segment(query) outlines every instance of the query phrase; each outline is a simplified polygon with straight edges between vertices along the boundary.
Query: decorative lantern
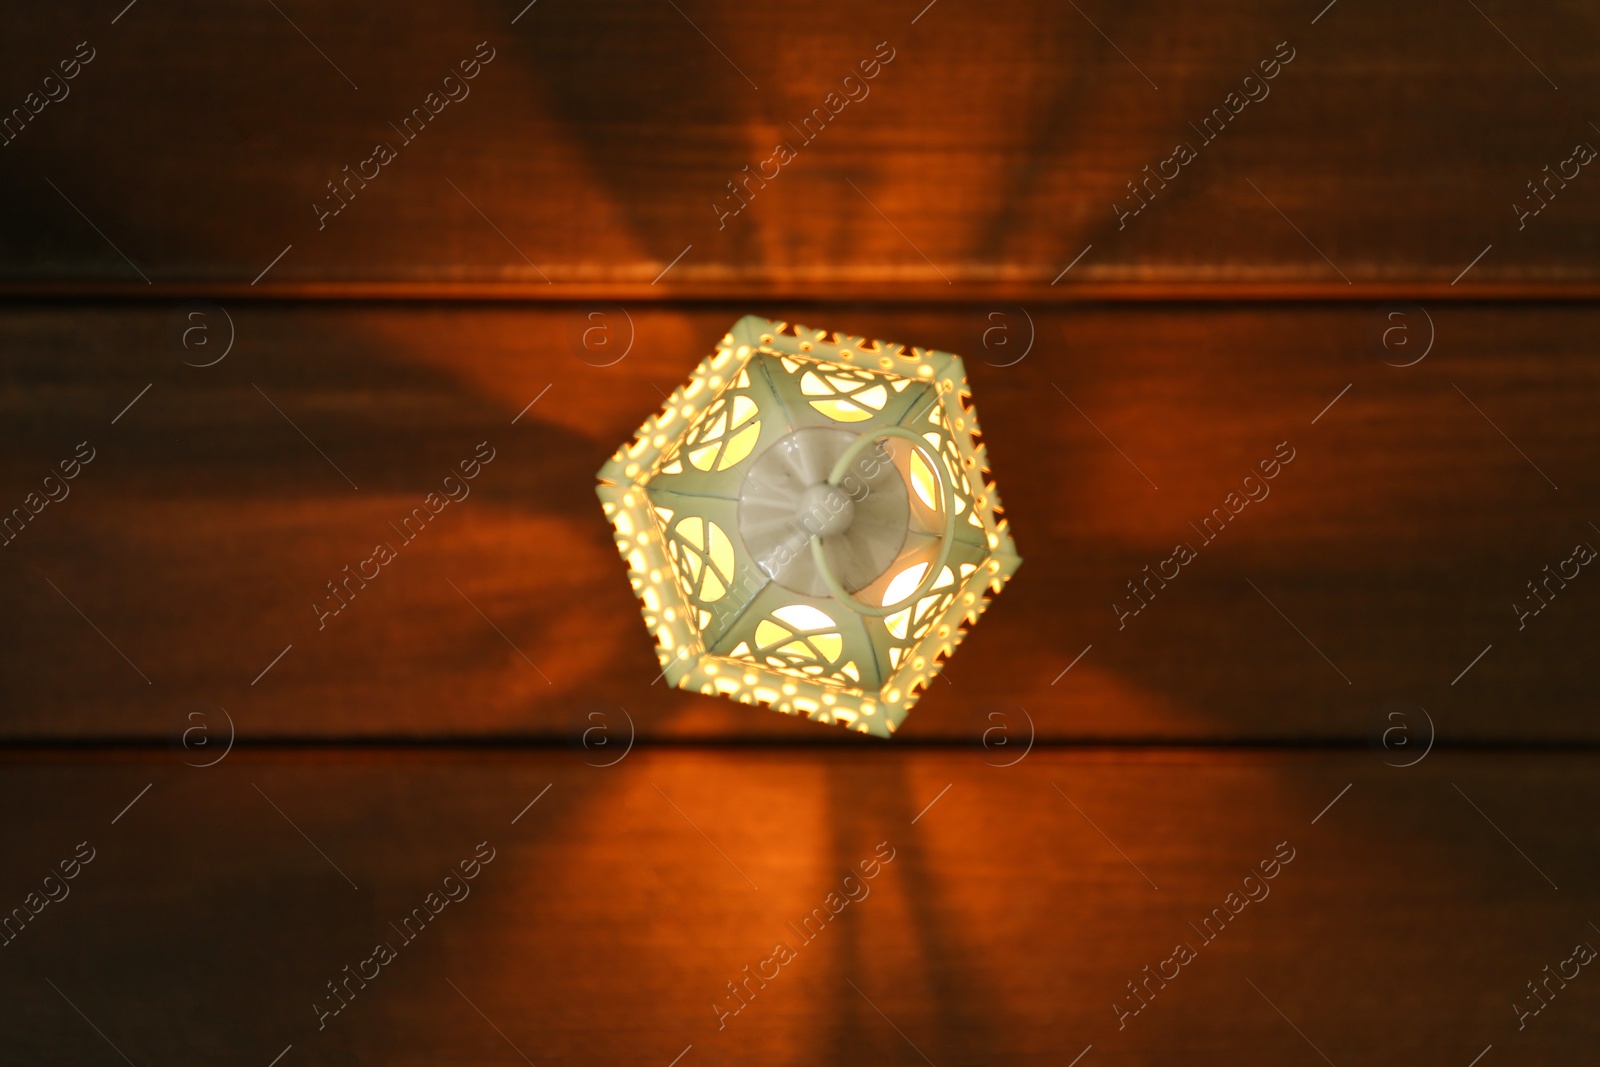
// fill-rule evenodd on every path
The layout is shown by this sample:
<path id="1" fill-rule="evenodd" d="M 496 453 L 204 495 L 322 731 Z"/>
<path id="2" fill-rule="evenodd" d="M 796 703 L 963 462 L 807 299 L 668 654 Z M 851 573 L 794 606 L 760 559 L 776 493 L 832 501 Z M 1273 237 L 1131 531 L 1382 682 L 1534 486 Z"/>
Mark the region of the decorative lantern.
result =
<path id="1" fill-rule="evenodd" d="M 883 736 L 892 734 L 964 634 L 1020 563 L 996 491 L 982 476 L 989 470 L 960 357 L 747 316 L 600 471 L 598 491 L 669 683 Z"/>

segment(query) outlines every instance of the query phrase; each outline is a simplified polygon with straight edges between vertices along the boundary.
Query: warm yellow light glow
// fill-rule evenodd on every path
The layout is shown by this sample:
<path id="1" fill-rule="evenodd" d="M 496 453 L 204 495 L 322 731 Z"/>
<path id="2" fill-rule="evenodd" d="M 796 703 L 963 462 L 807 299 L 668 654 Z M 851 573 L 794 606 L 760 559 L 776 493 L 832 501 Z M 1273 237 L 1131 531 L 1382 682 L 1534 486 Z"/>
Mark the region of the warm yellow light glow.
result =
<path id="1" fill-rule="evenodd" d="M 882 598 L 882 603 L 886 605 L 894 604 L 908 596 L 916 589 L 930 564 L 924 562 L 912 566 L 902 571 L 891 581 Z"/>

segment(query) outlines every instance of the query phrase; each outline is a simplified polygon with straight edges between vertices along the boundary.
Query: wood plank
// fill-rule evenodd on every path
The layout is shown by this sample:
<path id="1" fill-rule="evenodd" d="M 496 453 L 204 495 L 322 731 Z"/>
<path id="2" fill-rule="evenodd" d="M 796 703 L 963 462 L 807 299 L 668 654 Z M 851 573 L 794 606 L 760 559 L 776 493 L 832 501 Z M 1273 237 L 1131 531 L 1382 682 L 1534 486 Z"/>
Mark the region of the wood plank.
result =
<path id="1" fill-rule="evenodd" d="M 734 2 L 571 4 L 388 5 L 381 20 L 359 3 L 251 5 L 222 11 L 196 0 L 137 5 L 118 14 L 78 1 L 18 12 L 0 46 L 0 115 L 24 108 L 6 135 L 0 277 L 24 281 L 249 282 L 269 268 L 271 281 L 648 283 L 676 261 L 660 284 L 692 290 L 720 284 L 842 298 L 859 286 L 1011 282 L 1045 286 L 1076 260 L 1064 284 L 1448 283 L 1471 264 L 1473 281 L 1595 283 L 1590 233 L 1600 218 L 1600 184 L 1574 163 L 1571 178 L 1545 178 L 1583 143 L 1600 144 L 1583 104 L 1600 87 L 1599 14 L 1587 4 L 1331 7 L 1272 0 L 1145 10 L 1007 0 L 984 5 L 739 4 Z M 482 41 L 495 57 L 410 140 L 396 128 Z M 727 184 L 769 164 L 780 139 L 797 153 L 731 218 Z M 313 206 L 382 142 L 396 155 L 341 192 L 339 215 L 323 220 Z M 863 60 L 894 54 L 848 104 L 837 93 Z M 93 58 L 70 82 L 44 82 L 82 41 Z M 822 129 L 801 134 L 807 115 L 836 106 Z M 1538 216 L 1518 217 L 1539 204 L 1527 183 L 1550 180 Z M 1163 166 L 1182 142 L 1197 158 Z"/>
<path id="2" fill-rule="evenodd" d="M 669 288 L 644 282 L 535 283 L 511 281 L 464 282 L 458 281 L 370 282 L 327 281 L 279 282 L 268 279 L 259 283 L 236 282 L 0 281 L 0 299 L 9 302 L 149 302 L 166 304 L 199 300 L 234 302 L 493 303 L 521 305 L 623 302 L 630 306 L 750 303 L 789 305 L 819 303 L 817 288 L 803 281 L 739 279 L 732 281 L 676 283 Z M 1364 303 L 1398 301 L 1437 303 L 1527 302 L 1590 303 L 1600 300 L 1600 282 L 1576 281 L 1397 281 L 1352 283 L 1317 281 L 1082 281 L 1058 285 L 1024 281 L 963 284 L 958 290 L 939 282 L 886 281 L 852 284 L 841 302 L 886 307 L 962 307 L 998 303 L 1023 303 L 1032 308 L 1112 303 Z"/>
<path id="3" fill-rule="evenodd" d="M 8 945 L 0 975 L 0 1047 L 7 1062 L 115 1063 L 189 1062 L 267 1063 L 291 1046 L 281 1064 L 656 1063 L 1000 1063 L 1102 1063 L 1291 1064 L 1466 1065 L 1487 1048 L 1493 1063 L 1581 1062 L 1600 1037 L 1600 985 L 1580 969 L 1520 1031 L 1513 1004 L 1534 1004 L 1525 985 L 1600 936 L 1590 924 L 1600 800 L 1594 756 L 1437 754 L 1405 773 L 1363 754 L 1039 753 L 1004 771 L 966 753 L 638 751 L 609 771 L 583 767 L 573 755 L 272 756 L 237 752 L 207 771 L 159 757 L 11 760 L 0 775 L 5 820 L 3 902 L 16 907 L 83 841 L 95 857 Z M 794 954 L 719 1027 L 714 1004 L 781 942 Z M 319 1026 L 318 1001 L 338 1007 L 325 985 L 370 958 L 380 942 L 396 955 Z M 1112 1005 L 1185 944 L 1195 956 L 1127 1018 Z M 447 888 L 458 897 L 404 939 L 401 920 Z M 468 882 L 444 880 L 483 841 L 495 857 Z M 788 925 L 837 907 L 808 941 Z M 882 849 L 873 879 L 845 880 Z"/>
<path id="4" fill-rule="evenodd" d="M 0 395 L 0 492 L 7 514 L 85 440 L 97 458 L 0 554 L 5 638 L 0 645 L 6 737 L 176 737 L 196 707 L 226 707 L 244 737 L 581 735 L 600 711 L 619 733 L 655 737 L 776 737 L 854 743 L 841 731 L 650 684 L 658 666 L 592 491 L 594 472 L 745 308 L 637 308 L 591 320 L 591 309 L 238 305 L 232 353 L 205 369 L 221 348 L 183 350 L 172 338 L 188 321 L 177 308 L 69 305 L 9 310 L 0 320 L 9 358 Z M 1596 741 L 1593 636 L 1600 618 L 1600 590 L 1580 574 L 1520 627 L 1515 605 L 1581 542 L 1598 543 L 1595 400 L 1600 379 L 1587 342 L 1600 323 L 1596 307 L 1433 307 L 1433 350 L 1407 369 L 1426 341 L 1423 315 L 1393 321 L 1377 306 L 1034 309 L 1031 351 L 1021 311 L 800 308 L 818 324 L 966 352 L 993 465 L 1025 565 L 907 722 L 905 737 L 978 740 L 999 723 L 1015 738 L 1353 739 L 1381 732 L 1388 701 L 1421 704 L 1445 741 Z M 340 615 L 320 622 L 313 604 L 483 441 L 496 451 L 464 502 L 454 504 Z M 1260 500 L 1207 542 L 1200 526 L 1282 442 L 1295 453 Z M 1199 554 L 1137 614 L 1128 586 L 1184 542 Z M 582 331 L 603 321 L 615 348 L 584 349 Z M 213 311 L 207 336 L 222 346 L 226 323 Z M 1374 338 L 1407 323 L 1388 352 Z"/>

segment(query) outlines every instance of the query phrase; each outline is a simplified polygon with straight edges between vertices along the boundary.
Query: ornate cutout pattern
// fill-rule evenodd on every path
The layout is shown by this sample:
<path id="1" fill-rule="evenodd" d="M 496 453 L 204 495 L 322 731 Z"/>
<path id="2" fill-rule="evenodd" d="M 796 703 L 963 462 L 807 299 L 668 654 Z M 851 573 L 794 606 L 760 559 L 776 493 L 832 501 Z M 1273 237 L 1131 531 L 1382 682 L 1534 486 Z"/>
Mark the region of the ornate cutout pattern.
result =
<path id="1" fill-rule="evenodd" d="M 733 544 L 727 533 L 713 521 L 689 514 L 671 526 L 667 544 L 671 557 L 688 596 L 700 605 L 713 604 L 726 596 L 732 583 L 735 566 L 735 552 Z M 657 508 L 658 513 L 667 509 Z"/>
<path id="2" fill-rule="evenodd" d="M 750 455 L 760 434 L 760 410 L 754 399 L 742 390 L 750 386 L 749 371 L 742 370 L 734 386 L 716 399 L 700 418 L 692 425 L 679 450 L 679 456 L 686 457 L 689 464 L 701 471 L 707 472 L 728 470 Z"/>
<path id="3" fill-rule="evenodd" d="M 794 368 L 794 362 L 785 360 L 783 365 L 793 373 L 799 372 L 801 393 L 806 396 L 811 407 L 835 422 L 856 423 L 872 419 L 882 411 L 888 402 L 890 386 L 882 376 L 846 367 L 805 369 Z M 910 380 L 902 379 L 896 383 L 902 390 Z"/>

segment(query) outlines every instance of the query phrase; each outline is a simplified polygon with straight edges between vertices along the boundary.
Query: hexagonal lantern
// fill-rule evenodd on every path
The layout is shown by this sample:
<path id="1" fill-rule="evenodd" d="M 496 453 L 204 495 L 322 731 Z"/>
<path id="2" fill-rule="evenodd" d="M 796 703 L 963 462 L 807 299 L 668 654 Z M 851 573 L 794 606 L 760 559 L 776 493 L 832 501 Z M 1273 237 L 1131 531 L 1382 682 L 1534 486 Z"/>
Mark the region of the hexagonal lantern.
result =
<path id="1" fill-rule="evenodd" d="M 666 403 L 600 470 L 598 491 L 670 684 L 885 736 L 892 734 L 979 614 L 1020 564 L 997 493 L 983 477 L 988 467 L 961 360 L 954 354 L 881 342 L 750 316 L 741 319 Z"/>

